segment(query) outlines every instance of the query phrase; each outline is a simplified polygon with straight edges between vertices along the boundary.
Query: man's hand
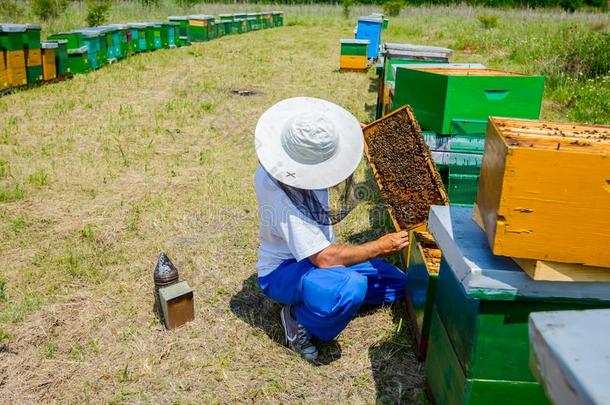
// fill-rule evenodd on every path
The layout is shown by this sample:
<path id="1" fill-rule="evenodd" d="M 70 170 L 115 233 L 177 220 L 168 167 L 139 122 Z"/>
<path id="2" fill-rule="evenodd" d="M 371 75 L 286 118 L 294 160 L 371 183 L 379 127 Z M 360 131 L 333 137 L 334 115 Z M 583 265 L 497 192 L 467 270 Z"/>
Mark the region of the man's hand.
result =
<path id="1" fill-rule="evenodd" d="M 390 233 L 385 235 L 381 237 L 376 241 L 381 255 L 387 255 L 398 252 L 408 246 L 409 242 L 409 235 L 407 231 L 399 231 L 401 232 Z"/>

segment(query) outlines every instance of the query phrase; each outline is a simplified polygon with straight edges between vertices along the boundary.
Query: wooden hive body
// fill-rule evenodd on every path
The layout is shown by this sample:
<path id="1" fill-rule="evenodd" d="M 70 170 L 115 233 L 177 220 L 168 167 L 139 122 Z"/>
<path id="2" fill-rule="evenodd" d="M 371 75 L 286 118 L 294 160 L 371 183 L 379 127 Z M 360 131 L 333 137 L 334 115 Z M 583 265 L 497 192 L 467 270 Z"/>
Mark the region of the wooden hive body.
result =
<path id="1" fill-rule="evenodd" d="M 607 250 L 610 245 L 610 127 L 511 119 L 490 118 L 477 198 L 477 207 L 491 247 L 495 254 L 524 259 L 544 260 L 610 268 L 610 255 Z"/>

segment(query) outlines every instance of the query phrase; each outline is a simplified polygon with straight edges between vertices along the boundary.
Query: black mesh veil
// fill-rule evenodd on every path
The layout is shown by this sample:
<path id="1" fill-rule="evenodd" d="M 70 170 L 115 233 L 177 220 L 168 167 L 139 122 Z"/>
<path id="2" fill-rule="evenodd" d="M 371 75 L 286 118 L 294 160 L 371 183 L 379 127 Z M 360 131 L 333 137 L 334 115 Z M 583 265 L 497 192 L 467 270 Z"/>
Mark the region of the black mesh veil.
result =
<path id="1" fill-rule="evenodd" d="M 297 209 L 308 218 L 321 225 L 334 225 L 342 220 L 358 205 L 358 201 L 355 195 L 353 187 L 353 175 L 350 175 L 347 179 L 335 186 L 328 188 L 328 202 L 319 200 L 315 190 L 302 189 L 290 186 L 279 181 L 267 172 L 269 177 L 286 195 Z"/>

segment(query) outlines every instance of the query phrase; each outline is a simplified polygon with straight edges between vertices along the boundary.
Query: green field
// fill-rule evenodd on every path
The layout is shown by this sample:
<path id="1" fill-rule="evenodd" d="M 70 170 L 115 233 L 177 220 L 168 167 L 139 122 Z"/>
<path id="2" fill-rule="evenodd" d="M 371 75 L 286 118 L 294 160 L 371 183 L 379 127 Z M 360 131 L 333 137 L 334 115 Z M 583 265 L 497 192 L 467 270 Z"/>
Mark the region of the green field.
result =
<path id="1" fill-rule="evenodd" d="M 287 26 L 137 56 L 65 82 L 43 86 L 0 98 L 0 398 L 7 402 L 110 402 L 192 403 L 209 402 L 296 402 L 417 403 L 423 392 L 423 365 L 416 361 L 401 307 L 367 311 L 352 322 L 338 340 L 322 347 L 322 365 L 309 365 L 282 347 L 278 308 L 258 292 L 254 273 L 258 245 L 256 207 L 252 178 L 256 162 L 252 135 L 258 118 L 271 104 L 288 97 L 303 95 L 325 98 L 346 107 L 365 123 L 373 119 L 376 94 L 374 74 L 338 73 L 339 38 L 352 36 L 355 18 L 344 19 L 338 6 L 284 6 Z M 548 75 L 543 118 L 610 123 L 610 79 L 608 75 L 608 14 L 597 14 L 439 7 L 404 9 L 400 17 L 392 18 L 383 40 L 445 46 L 455 49 L 454 62 L 485 62 L 489 67 Z M 153 268 L 159 251 L 166 251 L 195 291 L 196 320 L 184 328 L 166 333 L 152 314 Z M 160 20 L 171 14 L 232 12 L 258 9 L 251 5 L 206 5 L 186 11 L 166 6 L 146 10 L 129 2 L 116 2 L 109 22 Z M 369 216 L 373 202 L 361 205 L 337 230 L 341 242 L 360 241 L 384 231 Z M 85 6 L 75 3 L 64 17 L 44 25 L 45 34 L 84 25 Z M 494 27 L 485 28 L 481 16 L 498 16 Z M 374 8 L 355 8 L 352 15 L 370 13 Z M 251 96 L 235 95 L 235 90 L 251 90 Z"/>

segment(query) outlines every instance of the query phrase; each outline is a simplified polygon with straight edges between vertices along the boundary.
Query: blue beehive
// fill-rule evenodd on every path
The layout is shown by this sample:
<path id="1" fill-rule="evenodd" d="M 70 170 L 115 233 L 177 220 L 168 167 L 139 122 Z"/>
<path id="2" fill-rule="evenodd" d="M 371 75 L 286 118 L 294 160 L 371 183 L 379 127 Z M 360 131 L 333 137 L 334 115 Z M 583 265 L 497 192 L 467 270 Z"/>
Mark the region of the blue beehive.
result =
<path id="1" fill-rule="evenodd" d="M 381 42 L 381 33 L 383 22 L 382 18 L 368 16 L 366 17 L 359 17 L 356 32 L 356 39 L 369 40 L 368 55 L 367 55 L 369 59 L 377 59 L 379 55 L 379 46 Z"/>

